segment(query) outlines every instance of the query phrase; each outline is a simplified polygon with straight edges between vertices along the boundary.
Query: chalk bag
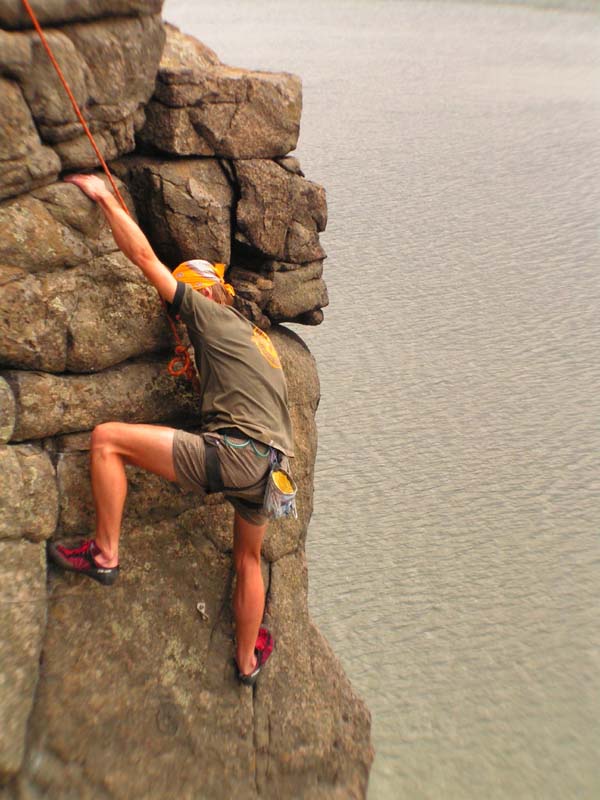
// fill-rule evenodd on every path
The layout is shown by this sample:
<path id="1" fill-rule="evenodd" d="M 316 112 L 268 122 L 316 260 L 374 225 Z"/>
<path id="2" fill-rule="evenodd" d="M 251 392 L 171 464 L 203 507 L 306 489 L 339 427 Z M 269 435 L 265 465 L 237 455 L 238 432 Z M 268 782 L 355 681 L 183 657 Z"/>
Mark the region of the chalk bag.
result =
<path id="1" fill-rule="evenodd" d="M 270 519 L 275 519 L 283 517 L 292 517 L 297 519 L 296 501 L 297 487 L 290 473 L 281 467 L 277 459 L 273 465 L 268 478 L 265 492 L 263 510 Z"/>

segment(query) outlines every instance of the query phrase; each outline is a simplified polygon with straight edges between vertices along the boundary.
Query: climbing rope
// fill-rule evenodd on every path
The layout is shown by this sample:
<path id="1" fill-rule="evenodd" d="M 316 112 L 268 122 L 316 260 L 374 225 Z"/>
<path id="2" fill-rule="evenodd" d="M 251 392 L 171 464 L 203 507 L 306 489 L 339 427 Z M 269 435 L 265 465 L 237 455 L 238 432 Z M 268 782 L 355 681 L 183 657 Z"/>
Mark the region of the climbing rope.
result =
<path id="1" fill-rule="evenodd" d="M 44 32 L 28 0 L 21 0 L 31 20 L 45 50 L 65 90 L 77 117 L 82 126 L 120 204 L 125 212 L 130 216 L 130 212 L 98 147 L 75 98 L 45 36 Z M 167 372 L 174 377 L 185 376 L 197 389 L 197 379 L 191 360 L 188 348 L 184 345 L 178 332 L 175 323 L 167 311 L 166 303 L 159 293 L 159 298 L 168 321 L 176 343 L 174 356 L 169 363 Z"/>

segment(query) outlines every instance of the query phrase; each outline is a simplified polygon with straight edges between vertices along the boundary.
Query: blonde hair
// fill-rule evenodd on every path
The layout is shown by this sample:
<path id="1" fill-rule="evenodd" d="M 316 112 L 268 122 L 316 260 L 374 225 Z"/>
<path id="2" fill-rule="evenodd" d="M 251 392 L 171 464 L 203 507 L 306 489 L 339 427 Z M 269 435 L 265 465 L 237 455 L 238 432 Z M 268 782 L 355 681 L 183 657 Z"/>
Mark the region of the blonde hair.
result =
<path id="1" fill-rule="evenodd" d="M 226 290 L 222 284 L 218 283 L 214 283 L 209 287 L 212 292 L 212 299 L 219 304 L 227 306 L 233 306 L 233 298 L 231 294 Z"/>

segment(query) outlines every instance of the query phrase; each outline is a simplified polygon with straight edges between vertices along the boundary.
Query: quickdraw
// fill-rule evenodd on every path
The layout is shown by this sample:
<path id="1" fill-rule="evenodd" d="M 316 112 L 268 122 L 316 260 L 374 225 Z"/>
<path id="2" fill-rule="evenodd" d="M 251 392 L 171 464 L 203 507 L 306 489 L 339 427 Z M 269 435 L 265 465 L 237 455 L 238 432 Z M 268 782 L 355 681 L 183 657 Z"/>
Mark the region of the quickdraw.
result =
<path id="1" fill-rule="evenodd" d="M 39 22 L 28 0 L 21 0 L 30 18 L 45 50 L 68 96 L 75 113 L 84 130 L 97 157 L 107 177 L 116 196 L 125 212 L 130 215 L 129 210 L 99 149 L 89 128 L 84 118 L 77 102 L 52 51 Z M 174 322 L 168 313 L 165 301 L 158 295 L 171 329 L 172 334 L 176 342 L 175 355 L 168 365 L 168 373 L 174 377 L 185 376 L 197 388 L 197 377 L 190 357 L 189 350 L 183 343 Z"/>

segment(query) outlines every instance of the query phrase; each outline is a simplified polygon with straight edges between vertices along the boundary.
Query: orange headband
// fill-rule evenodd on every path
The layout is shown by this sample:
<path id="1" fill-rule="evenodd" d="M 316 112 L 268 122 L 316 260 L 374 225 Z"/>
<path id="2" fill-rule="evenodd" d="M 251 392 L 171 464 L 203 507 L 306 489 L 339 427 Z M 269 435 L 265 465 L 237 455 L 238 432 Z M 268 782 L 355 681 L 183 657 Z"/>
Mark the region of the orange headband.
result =
<path id="1" fill-rule="evenodd" d="M 232 297 L 236 295 L 232 286 L 224 281 L 224 276 L 226 265 L 222 263 L 211 264 L 210 262 L 203 260 L 191 260 L 181 264 L 174 270 L 173 274 L 176 279 L 180 281 L 189 284 L 195 291 L 219 282 L 223 287 Z"/>

